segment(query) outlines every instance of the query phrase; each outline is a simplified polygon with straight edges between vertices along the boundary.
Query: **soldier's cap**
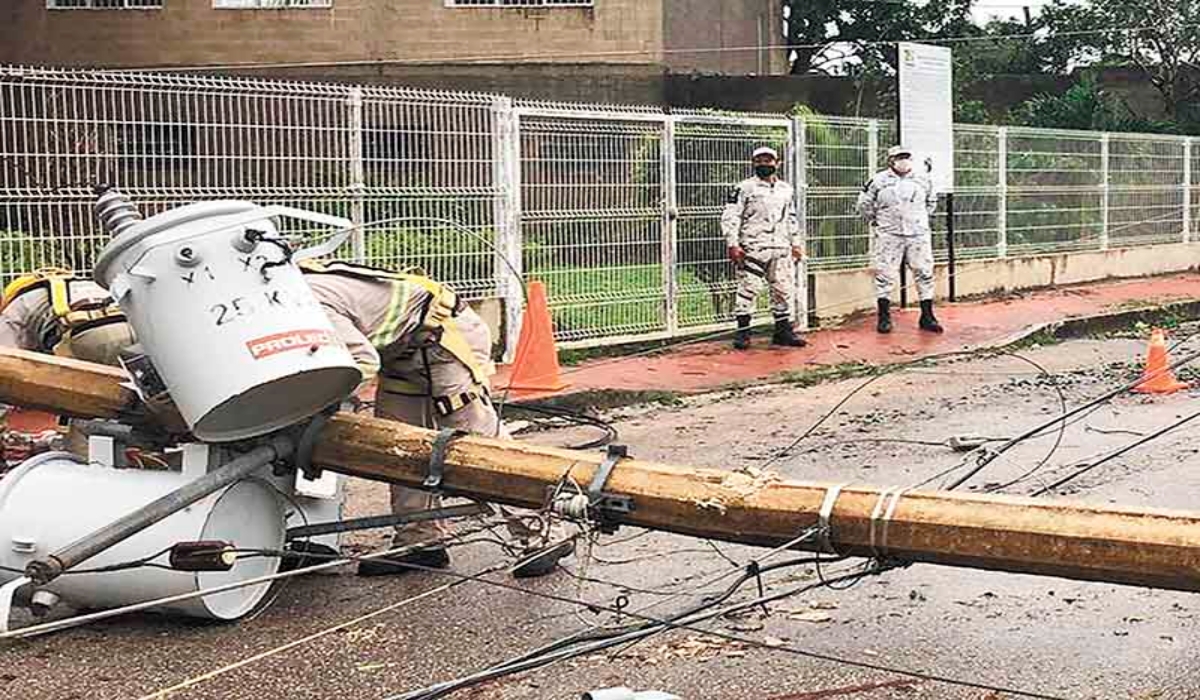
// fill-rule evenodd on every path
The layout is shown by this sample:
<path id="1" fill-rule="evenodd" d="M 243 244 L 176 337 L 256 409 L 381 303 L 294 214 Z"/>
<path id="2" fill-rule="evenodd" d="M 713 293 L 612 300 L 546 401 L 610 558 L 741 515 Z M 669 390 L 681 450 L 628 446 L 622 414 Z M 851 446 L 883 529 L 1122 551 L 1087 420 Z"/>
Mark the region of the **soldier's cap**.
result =
<path id="1" fill-rule="evenodd" d="M 889 148 L 887 152 L 887 157 L 889 159 L 901 156 L 912 156 L 912 150 L 900 145 L 896 145 Z"/>
<path id="2" fill-rule="evenodd" d="M 752 158 L 755 158 L 761 155 L 768 155 L 777 160 L 779 159 L 779 154 L 775 149 L 765 146 L 760 146 L 753 151 Z"/>

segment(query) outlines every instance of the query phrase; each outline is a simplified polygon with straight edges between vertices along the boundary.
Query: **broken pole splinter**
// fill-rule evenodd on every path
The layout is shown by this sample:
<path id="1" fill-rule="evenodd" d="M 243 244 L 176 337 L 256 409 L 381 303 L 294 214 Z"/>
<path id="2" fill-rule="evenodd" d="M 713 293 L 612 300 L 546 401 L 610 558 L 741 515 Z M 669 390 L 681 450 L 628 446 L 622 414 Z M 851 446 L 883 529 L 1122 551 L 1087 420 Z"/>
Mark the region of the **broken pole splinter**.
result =
<path id="1" fill-rule="evenodd" d="M 674 466 L 629 458 L 621 461 L 606 482 L 605 492 L 629 499 L 634 508 L 621 518 L 623 523 L 700 537 L 772 547 L 794 541 L 800 533 L 817 526 L 824 536 L 795 547 L 809 549 L 823 548 L 849 555 L 894 557 L 901 560 L 1200 592 L 1200 514 L 1167 510 L 1126 508 L 1015 497 L 793 482 L 771 474 L 748 475 L 732 471 Z M 563 483 L 589 484 L 605 456 L 501 440 L 468 436 L 456 439 L 446 451 L 444 490 L 479 500 L 538 508 L 544 506 L 549 492 Z M 351 415 L 336 415 L 321 434 L 312 462 L 347 475 L 419 487 L 426 477 L 437 432 L 407 425 Z M 87 405 L 95 417 L 116 418 L 130 405 L 129 392 L 104 368 L 0 350 L 0 401 L 78 414 Z M 73 406 L 69 399 L 74 386 L 82 387 L 81 402 Z M 13 380 L 11 372 L 35 370 L 23 380 Z"/>

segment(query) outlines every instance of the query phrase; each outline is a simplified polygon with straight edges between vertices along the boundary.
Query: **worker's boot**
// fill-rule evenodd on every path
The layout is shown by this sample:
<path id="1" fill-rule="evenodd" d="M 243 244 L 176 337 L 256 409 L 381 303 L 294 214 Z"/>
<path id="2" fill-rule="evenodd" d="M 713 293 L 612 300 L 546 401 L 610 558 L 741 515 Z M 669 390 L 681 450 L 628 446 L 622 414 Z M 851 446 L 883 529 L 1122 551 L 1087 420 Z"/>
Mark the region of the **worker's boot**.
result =
<path id="1" fill-rule="evenodd" d="M 740 315 L 736 317 L 737 325 L 737 329 L 734 335 L 733 348 L 740 350 L 747 350 L 750 346 L 750 327 L 751 317 L 748 315 Z"/>
<path id="2" fill-rule="evenodd" d="M 401 553 L 372 559 L 360 560 L 356 574 L 365 577 L 402 574 L 412 571 L 419 571 L 425 569 L 443 569 L 449 567 L 450 561 L 447 550 L 442 544 L 428 547 L 405 553 Z M 393 548 L 403 545 L 393 543 Z"/>
<path id="3" fill-rule="evenodd" d="M 945 331 L 936 318 L 933 312 L 933 300 L 923 300 L 920 302 L 921 312 L 919 323 L 919 328 L 924 331 L 940 334 Z"/>
<path id="4" fill-rule="evenodd" d="M 886 334 L 892 332 L 892 322 L 890 314 L 890 299 L 886 298 L 879 298 L 877 301 L 877 333 Z"/>
<path id="5" fill-rule="evenodd" d="M 806 341 L 796 335 L 792 323 L 789 319 L 776 319 L 774 333 L 771 341 L 773 345 L 778 345 L 790 347 L 803 347 L 807 345 Z"/>

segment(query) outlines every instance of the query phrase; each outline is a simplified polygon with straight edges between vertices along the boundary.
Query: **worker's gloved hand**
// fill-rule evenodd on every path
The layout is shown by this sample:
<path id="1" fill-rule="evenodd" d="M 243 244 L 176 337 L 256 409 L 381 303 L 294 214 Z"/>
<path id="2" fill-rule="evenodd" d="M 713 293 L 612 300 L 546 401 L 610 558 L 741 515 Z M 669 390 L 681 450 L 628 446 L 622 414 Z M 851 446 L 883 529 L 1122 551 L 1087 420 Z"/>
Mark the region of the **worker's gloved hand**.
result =
<path id="1" fill-rule="evenodd" d="M 352 395 L 343 400 L 340 406 L 340 410 L 343 412 L 356 413 L 363 411 L 366 407 L 367 402 L 352 394 Z"/>
<path id="2" fill-rule="evenodd" d="M 791 251 L 793 259 L 798 261 L 803 259 L 805 255 L 803 246 L 793 245 Z"/>
<path id="3" fill-rule="evenodd" d="M 739 263 L 743 261 L 745 257 L 745 250 L 740 246 L 735 245 L 728 247 L 728 256 L 730 260 L 736 263 Z"/>

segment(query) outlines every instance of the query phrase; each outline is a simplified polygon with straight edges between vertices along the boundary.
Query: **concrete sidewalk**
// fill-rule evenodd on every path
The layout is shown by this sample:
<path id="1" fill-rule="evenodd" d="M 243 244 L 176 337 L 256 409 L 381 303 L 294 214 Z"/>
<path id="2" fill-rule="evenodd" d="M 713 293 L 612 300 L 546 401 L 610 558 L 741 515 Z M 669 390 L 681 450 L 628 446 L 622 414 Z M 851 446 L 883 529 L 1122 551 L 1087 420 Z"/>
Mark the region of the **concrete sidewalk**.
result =
<path id="1" fill-rule="evenodd" d="M 874 332 L 874 316 L 856 319 L 843 326 L 808 333 L 808 348 L 782 349 L 769 346 L 769 328 L 756 334 L 752 350 L 741 352 L 731 349 L 728 340 L 684 344 L 637 356 L 602 358 L 563 368 L 563 379 L 571 385 L 559 392 L 510 392 L 509 400 L 529 400 L 602 390 L 700 393 L 738 384 L 766 381 L 782 373 L 810 371 L 850 363 L 886 365 L 944 353 L 1002 346 L 1065 321 L 1200 299 L 1200 274 L 1188 273 L 1170 276 L 1091 284 L 1030 292 L 1001 299 L 938 305 L 937 314 L 948 332 L 939 336 L 917 331 L 917 308 L 894 312 L 895 330 L 885 337 Z M 492 384 L 502 392 L 511 368 L 503 366 Z"/>

